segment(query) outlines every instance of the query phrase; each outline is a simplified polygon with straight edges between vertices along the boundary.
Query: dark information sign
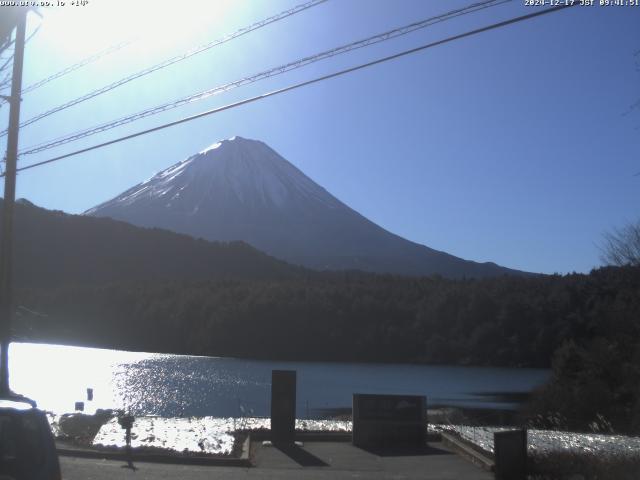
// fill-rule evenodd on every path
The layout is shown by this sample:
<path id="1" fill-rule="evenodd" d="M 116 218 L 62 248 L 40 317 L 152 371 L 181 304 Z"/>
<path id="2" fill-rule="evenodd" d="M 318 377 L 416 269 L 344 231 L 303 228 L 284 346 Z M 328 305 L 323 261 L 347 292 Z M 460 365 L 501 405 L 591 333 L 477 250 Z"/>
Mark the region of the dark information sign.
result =
<path id="1" fill-rule="evenodd" d="M 527 474 L 527 429 L 521 429 L 517 430 L 494 432 L 495 477 L 496 479 L 503 480 L 526 480 Z"/>
<path id="2" fill-rule="evenodd" d="M 424 446 L 426 442 L 426 400 L 425 396 L 397 395 L 353 394 L 353 443 L 358 446 L 371 447 Z"/>
<path id="3" fill-rule="evenodd" d="M 273 442 L 286 443 L 293 443 L 295 435 L 296 392 L 296 371 L 282 370 L 272 370 L 272 376 L 271 399 L 271 433 Z"/>

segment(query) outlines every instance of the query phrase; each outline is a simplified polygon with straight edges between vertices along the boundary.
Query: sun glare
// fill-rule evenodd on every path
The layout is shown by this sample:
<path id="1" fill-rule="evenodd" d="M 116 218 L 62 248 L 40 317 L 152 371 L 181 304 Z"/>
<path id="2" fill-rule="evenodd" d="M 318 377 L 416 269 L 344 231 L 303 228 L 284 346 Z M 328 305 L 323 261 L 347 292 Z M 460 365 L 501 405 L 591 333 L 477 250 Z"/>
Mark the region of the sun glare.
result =
<path id="1" fill-rule="evenodd" d="M 40 34 L 54 51 L 67 56 L 87 55 L 119 43 L 134 40 L 140 43 L 145 49 L 164 50 L 192 39 L 212 28 L 220 26 L 232 2 L 228 0 L 209 1 L 199 0 L 186 3 L 145 0 L 90 0 L 85 4 L 81 1 L 69 1 L 56 2 L 61 5 L 47 8 L 42 11 L 41 29 Z"/>

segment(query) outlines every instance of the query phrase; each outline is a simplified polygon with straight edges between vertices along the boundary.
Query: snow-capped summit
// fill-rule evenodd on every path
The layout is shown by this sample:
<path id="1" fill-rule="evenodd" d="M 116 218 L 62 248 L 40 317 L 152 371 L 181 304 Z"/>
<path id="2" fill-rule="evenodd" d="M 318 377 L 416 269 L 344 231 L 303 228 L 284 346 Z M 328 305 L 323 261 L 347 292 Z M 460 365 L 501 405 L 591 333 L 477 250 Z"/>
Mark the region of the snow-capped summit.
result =
<path id="1" fill-rule="evenodd" d="M 505 273 L 509 270 L 490 263 L 481 264 L 460 259 L 401 238 L 379 227 L 338 200 L 263 142 L 235 136 L 215 143 L 196 154 L 160 172 L 116 197 L 87 211 L 86 215 L 107 216 L 141 226 L 163 228 L 210 240 L 242 240 L 278 258 L 318 269 L 352 269 L 409 274 L 427 274 L 438 273 L 449 277 L 470 276 L 478 277 Z"/>
<path id="2" fill-rule="evenodd" d="M 261 205 L 272 208 L 286 209 L 299 201 L 318 202 L 335 209 L 342 204 L 262 142 L 236 136 L 216 143 L 196 154 L 164 170 L 115 198 L 86 212 L 88 214 L 99 214 L 107 209 L 117 209 L 125 207 L 139 208 L 144 205 L 162 207 L 169 212 L 180 212 L 191 217 L 203 209 L 227 209 L 234 203 L 250 206 L 254 209 Z"/>

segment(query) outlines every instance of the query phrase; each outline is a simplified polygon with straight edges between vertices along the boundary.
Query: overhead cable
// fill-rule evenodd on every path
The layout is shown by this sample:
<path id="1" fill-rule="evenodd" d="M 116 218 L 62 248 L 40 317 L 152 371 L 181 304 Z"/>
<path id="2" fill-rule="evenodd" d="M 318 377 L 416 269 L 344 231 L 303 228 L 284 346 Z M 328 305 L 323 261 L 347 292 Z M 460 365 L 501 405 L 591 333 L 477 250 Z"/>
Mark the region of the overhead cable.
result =
<path id="1" fill-rule="evenodd" d="M 303 87 L 360 70 L 444 44 L 534 18 L 550 13 L 560 11 L 580 4 L 575 3 L 549 8 L 493 24 L 410 49 L 366 63 L 362 64 L 276 90 L 193 115 L 105 142 L 78 150 L 46 160 L 38 162 L 18 168 L 17 171 L 22 171 L 34 168 L 114 144 L 197 119 L 261 100 Z"/>
<path id="2" fill-rule="evenodd" d="M 246 85 L 275 76 L 339 55 L 398 37 L 429 26 L 484 9 L 506 3 L 512 0 L 488 0 L 416 22 L 378 34 L 344 45 L 309 56 L 224 84 L 180 98 L 176 100 L 159 105 L 98 125 L 78 131 L 35 145 L 31 146 L 20 152 L 20 155 L 34 154 L 133 122 L 154 115 L 204 99 Z"/>
<path id="3" fill-rule="evenodd" d="M 83 59 L 78 62 L 63 69 L 43 79 L 28 86 L 22 90 L 23 94 L 30 92 L 50 82 L 68 74 L 79 69 L 104 57 L 120 50 L 134 43 L 134 40 L 129 40 L 111 46 Z"/>
<path id="4" fill-rule="evenodd" d="M 27 126 L 51 115 L 98 96 L 113 90 L 132 81 L 162 69 L 200 53 L 239 37 L 270 24 L 291 16 L 325 2 L 328 0 L 311 0 L 307 2 L 284 11 L 278 14 L 255 23 L 247 27 L 243 27 L 235 32 L 213 41 L 190 50 L 180 55 L 171 58 L 102 87 L 39 114 L 22 122 L 19 127 Z M 0 136 L 7 135 L 7 130 L 0 132 Z"/>

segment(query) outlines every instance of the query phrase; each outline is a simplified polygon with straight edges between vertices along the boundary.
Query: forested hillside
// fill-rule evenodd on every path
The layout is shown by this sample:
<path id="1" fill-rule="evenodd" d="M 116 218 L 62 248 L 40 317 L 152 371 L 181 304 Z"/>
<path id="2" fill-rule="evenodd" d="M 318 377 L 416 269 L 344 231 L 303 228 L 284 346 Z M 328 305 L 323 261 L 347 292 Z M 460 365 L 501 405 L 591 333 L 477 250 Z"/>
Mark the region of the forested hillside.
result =
<path id="1" fill-rule="evenodd" d="M 190 280 L 231 278 L 242 279 L 283 279 L 296 277 L 303 269 L 292 266 L 268 256 L 241 242 L 210 242 L 163 230 L 141 228 L 109 219 L 94 218 L 43 209 L 24 202 L 16 205 L 15 215 L 14 266 L 15 281 L 18 287 L 32 287 L 45 288 L 67 284 L 105 284 L 111 282 Z"/>
<path id="2" fill-rule="evenodd" d="M 277 359 L 431 363 L 436 364 L 554 367 L 552 381 L 534 399 L 529 412 L 543 425 L 552 417 L 575 427 L 603 416 L 618 429 L 640 429 L 640 267 L 606 267 L 584 274 L 451 280 L 436 276 L 416 278 L 353 272 L 311 272 L 273 259 L 242 243 L 212 243 L 160 230 L 143 229 L 112 220 L 75 216 L 43 210 L 29 205 L 18 205 L 16 219 L 16 266 L 17 288 L 15 339 L 135 350 Z"/>
<path id="3" fill-rule="evenodd" d="M 487 365 L 549 366 L 554 352 L 568 340 L 581 344 L 599 338 L 617 342 L 637 342 L 640 313 L 640 269 L 607 267 L 585 275 L 537 277 L 507 277 L 479 280 L 446 280 L 438 277 L 417 279 L 357 273 L 331 274 L 308 274 L 292 280 L 268 281 L 223 281 L 152 283 L 131 282 L 104 286 L 62 286 L 48 289 L 21 291 L 20 302 L 29 309 L 43 313 L 46 317 L 27 315 L 24 320 L 36 337 L 48 340 L 156 351 L 272 358 L 414 362 Z"/>

